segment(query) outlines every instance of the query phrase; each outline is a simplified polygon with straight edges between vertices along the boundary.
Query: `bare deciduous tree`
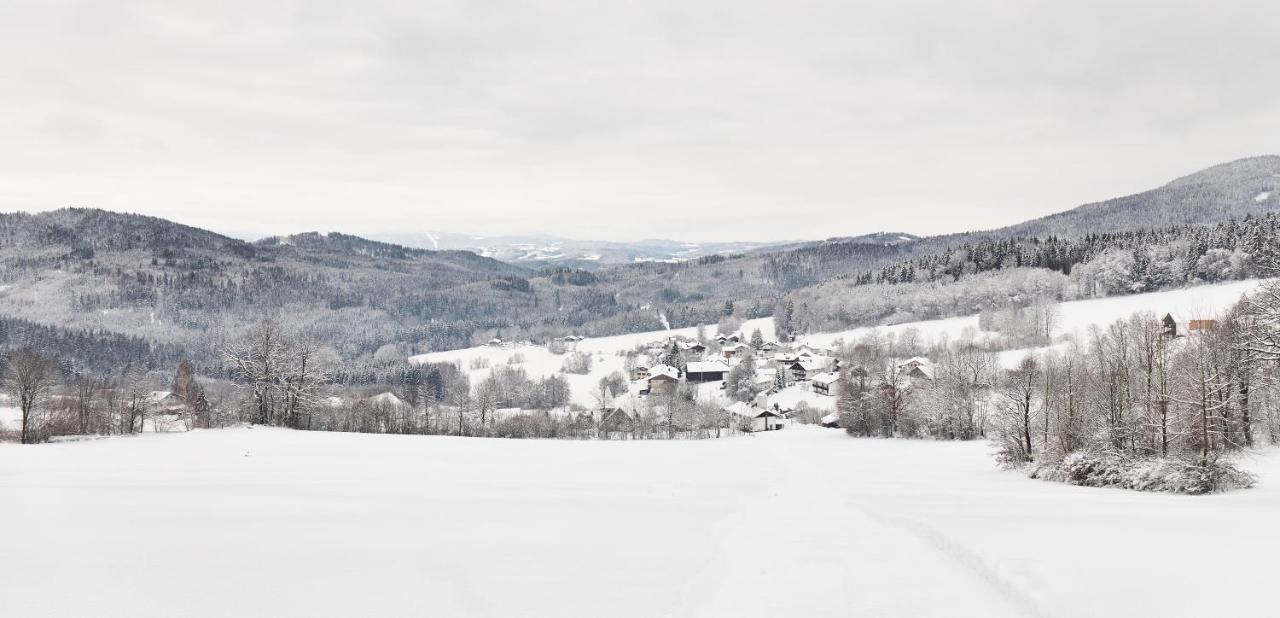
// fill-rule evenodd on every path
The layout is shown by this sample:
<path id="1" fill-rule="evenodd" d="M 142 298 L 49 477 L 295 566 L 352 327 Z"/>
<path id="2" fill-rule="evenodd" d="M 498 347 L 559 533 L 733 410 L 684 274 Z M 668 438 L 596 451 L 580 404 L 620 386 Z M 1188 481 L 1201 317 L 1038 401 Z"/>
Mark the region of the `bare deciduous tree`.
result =
<path id="1" fill-rule="evenodd" d="M 21 415 L 21 426 L 20 439 L 23 444 L 30 444 L 42 438 L 41 433 L 42 424 L 41 409 L 47 402 L 50 390 L 56 379 L 56 365 L 52 360 L 35 352 L 29 348 L 21 348 L 11 353 L 8 358 L 5 384 L 8 391 L 18 404 Z"/>

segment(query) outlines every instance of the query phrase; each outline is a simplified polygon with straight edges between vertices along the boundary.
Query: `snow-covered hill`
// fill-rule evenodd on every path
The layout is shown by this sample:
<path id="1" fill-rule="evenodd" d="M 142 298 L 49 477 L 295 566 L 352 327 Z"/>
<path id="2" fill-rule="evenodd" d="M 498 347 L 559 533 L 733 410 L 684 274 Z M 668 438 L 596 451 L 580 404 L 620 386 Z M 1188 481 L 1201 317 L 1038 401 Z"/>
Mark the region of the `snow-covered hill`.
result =
<path id="1" fill-rule="evenodd" d="M 1225 309 L 1259 285 L 1258 279 L 1119 297 L 1068 302 L 1060 304 L 1056 335 L 1076 333 L 1084 334 L 1094 325 L 1102 326 L 1142 311 L 1163 315 L 1168 312 L 1181 321 L 1213 315 Z M 510 363 L 522 367 L 534 378 L 559 373 L 565 357 L 551 353 L 546 346 L 526 344 L 506 344 L 501 346 L 483 346 L 417 355 L 410 362 L 455 362 L 468 372 L 473 384 L 484 378 L 493 366 Z M 599 338 L 588 338 L 576 343 L 576 351 L 590 353 L 593 358 L 592 370 L 586 375 L 566 374 L 574 403 L 589 408 L 597 405 L 592 392 L 599 380 L 613 372 L 623 372 L 624 352 L 672 336 L 695 337 L 698 329 L 693 327 L 664 331 L 653 331 Z M 967 316 L 886 326 L 856 328 L 838 332 L 810 334 L 799 338 L 798 343 L 826 347 L 841 342 L 852 342 L 874 331 L 887 335 L 914 330 L 923 341 L 938 340 L 941 336 L 953 341 L 967 335 L 991 336 L 978 330 L 978 315 Z M 835 398 L 813 394 L 795 385 L 772 396 L 770 401 L 789 409 L 802 400 L 816 408 L 831 409 Z M 771 317 L 746 321 L 739 330 L 748 335 L 758 327 L 766 340 L 776 339 Z M 717 384 L 707 384 L 700 387 L 700 394 L 715 401 L 725 402 Z M 1014 350 L 1002 354 L 1001 359 L 1008 364 L 1016 363 L 1028 350 Z M 707 336 L 716 336 L 716 326 L 705 327 Z"/>
<path id="2" fill-rule="evenodd" d="M 1196 318 L 1213 316 L 1231 306 L 1245 294 L 1257 288 L 1261 280 L 1246 280 L 1234 282 L 1149 293 L 1060 303 L 1054 337 L 1066 334 L 1085 334 L 1093 326 L 1103 326 L 1140 312 L 1148 311 L 1160 316 L 1169 313 L 1181 323 Z M 799 338 L 800 342 L 821 346 L 829 346 L 839 341 L 851 342 L 872 332 L 901 335 L 904 331 L 913 330 L 925 340 L 936 340 L 942 336 L 954 341 L 967 335 L 980 336 L 978 314 L 967 316 L 875 327 L 863 327 L 838 332 L 807 335 Z"/>

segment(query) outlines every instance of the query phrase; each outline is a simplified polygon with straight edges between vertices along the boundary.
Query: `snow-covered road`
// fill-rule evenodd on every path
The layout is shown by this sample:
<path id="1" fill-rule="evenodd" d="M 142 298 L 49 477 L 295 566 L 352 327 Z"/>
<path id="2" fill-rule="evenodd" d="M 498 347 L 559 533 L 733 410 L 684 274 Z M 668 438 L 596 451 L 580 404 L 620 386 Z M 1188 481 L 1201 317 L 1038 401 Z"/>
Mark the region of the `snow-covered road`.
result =
<path id="1" fill-rule="evenodd" d="M 797 427 L 765 435 L 720 441 L 620 442 L 525 441 L 312 433 L 259 428 L 136 437 L 34 447 L 0 444 L 0 616 L 977 616 L 1268 615 L 1271 563 L 1280 548 L 1280 457 L 1269 454 L 1250 462 L 1264 477 L 1256 490 L 1202 497 L 1155 495 L 1044 483 L 994 469 L 985 444 L 850 439 L 837 431 Z"/>

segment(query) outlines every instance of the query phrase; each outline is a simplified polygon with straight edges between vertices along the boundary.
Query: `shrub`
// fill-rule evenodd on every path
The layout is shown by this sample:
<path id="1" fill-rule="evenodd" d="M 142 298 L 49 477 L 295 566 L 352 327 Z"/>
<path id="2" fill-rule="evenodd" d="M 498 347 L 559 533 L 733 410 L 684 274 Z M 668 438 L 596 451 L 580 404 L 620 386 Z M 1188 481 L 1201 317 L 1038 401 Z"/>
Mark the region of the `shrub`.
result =
<path id="1" fill-rule="evenodd" d="M 1085 450 L 1071 453 L 1058 462 L 1048 462 L 1032 467 L 1029 471 L 1029 477 L 1089 487 L 1114 487 L 1144 491 L 1201 494 L 1251 487 L 1255 481 L 1253 475 L 1240 469 L 1227 459 L 1218 459 L 1205 463 L 1177 458 L 1144 457 L 1130 458 L 1104 451 Z"/>
<path id="2" fill-rule="evenodd" d="M 588 354 L 575 352 L 568 355 L 563 361 L 562 370 L 565 373 L 578 374 L 588 374 L 591 370 L 593 358 Z"/>

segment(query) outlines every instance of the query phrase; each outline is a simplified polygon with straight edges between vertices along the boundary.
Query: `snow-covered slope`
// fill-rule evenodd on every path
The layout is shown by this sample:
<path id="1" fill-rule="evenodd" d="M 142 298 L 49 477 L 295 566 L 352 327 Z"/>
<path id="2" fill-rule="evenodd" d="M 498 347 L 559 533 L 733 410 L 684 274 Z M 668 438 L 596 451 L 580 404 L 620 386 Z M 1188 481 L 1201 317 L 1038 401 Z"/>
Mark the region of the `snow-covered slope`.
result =
<path id="1" fill-rule="evenodd" d="M 443 362 L 458 363 L 466 371 L 474 384 L 485 377 L 495 365 L 510 364 L 521 367 L 532 377 L 543 377 L 559 373 L 566 356 L 553 354 L 545 346 L 508 344 L 501 346 L 484 346 L 418 355 L 411 358 L 410 362 Z M 619 353 L 656 341 L 662 341 L 671 336 L 696 337 L 696 327 L 659 331 L 653 331 L 606 337 L 584 339 L 570 346 L 570 350 L 591 354 L 594 360 L 589 375 L 565 374 L 570 385 L 572 402 L 590 409 L 598 404 L 591 394 L 600 379 L 616 371 L 624 373 L 624 358 Z M 740 329 L 748 334 L 758 327 L 766 339 L 774 339 L 774 327 L 771 317 L 746 321 Z M 711 337 L 717 333 L 714 325 L 705 330 Z M 472 368 L 476 362 L 485 366 Z"/>
<path id="2" fill-rule="evenodd" d="M 1150 311 L 1158 315 L 1170 313 L 1183 322 L 1195 317 L 1211 316 L 1225 309 L 1259 285 L 1258 279 L 1221 284 L 1127 296 L 1061 303 L 1056 334 L 1085 333 L 1094 325 L 1103 326 L 1141 311 Z M 484 346 L 418 355 L 411 362 L 457 362 L 468 372 L 474 383 L 485 377 L 493 366 L 516 360 L 533 377 L 549 376 L 560 371 L 565 356 L 552 354 L 545 346 L 512 344 L 500 347 Z M 584 339 L 576 344 L 576 350 L 593 355 L 593 367 L 588 375 L 567 374 L 573 402 L 586 408 L 597 405 L 591 393 L 601 378 L 615 371 L 623 372 L 623 358 L 620 353 L 674 335 L 695 337 L 697 328 L 684 328 L 667 331 L 653 331 L 608 337 Z M 818 346 L 829 346 L 839 341 L 852 342 L 874 331 L 898 335 L 913 329 L 923 342 L 945 337 L 954 340 L 966 335 L 986 336 L 978 330 L 978 315 L 876 327 L 862 327 L 839 332 L 811 334 L 799 338 L 798 342 Z M 789 409 L 801 400 L 817 408 L 830 408 L 835 400 L 793 387 L 773 397 L 770 401 Z M 758 327 L 766 340 L 774 340 L 775 334 L 772 318 L 762 318 L 745 322 L 740 331 L 748 334 Z M 1000 358 L 1009 364 L 1016 363 L 1028 350 L 1005 352 Z M 700 392 L 718 400 L 719 391 L 703 388 Z M 710 337 L 716 334 L 715 326 L 707 326 L 706 332 Z M 477 358 L 487 366 L 471 369 Z"/>
<path id="3" fill-rule="evenodd" d="M 1269 532 L 1280 509 L 1280 484 L 1211 497 L 1172 496 L 1044 483 L 996 470 L 983 443 L 852 439 L 837 431 L 796 427 L 750 438 L 701 441 L 537 441 L 305 432 L 266 428 L 213 430 L 29 447 L 0 443 L 0 530 L 5 531 L 0 614 L 28 618 L 59 616 L 201 617 L 226 616 L 481 616 L 893 617 L 1264 616 L 1273 612 L 1271 556 L 1280 550 L 1280 539 Z M 1247 462 L 1265 478 L 1280 478 L 1280 457 L 1270 455 Z"/>
<path id="4" fill-rule="evenodd" d="M 1102 326 L 1143 311 L 1149 311 L 1159 316 L 1168 313 L 1184 324 L 1188 319 L 1213 316 L 1231 306 L 1243 295 L 1257 288 L 1261 280 L 1245 280 L 1236 282 L 1133 295 L 1060 303 L 1055 335 L 1085 333 L 1094 325 Z M 898 324 L 890 326 L 866 327 L 831 333 L 821 333 L 801 337 L 799 341 L 813 345 L 828 346 L 839 340 L 852 342 L 874 331 L 884 334 L 901 335 L 904 331 L 913 330 L 923 339 L 934 340 L 944 336 L 952 341 L 968 334 L 980 336 L 978 315 Z"/>

